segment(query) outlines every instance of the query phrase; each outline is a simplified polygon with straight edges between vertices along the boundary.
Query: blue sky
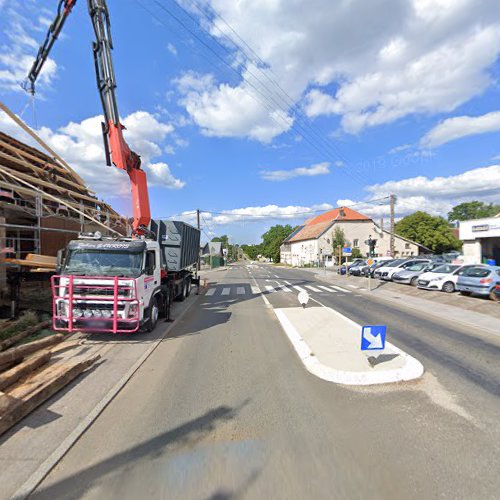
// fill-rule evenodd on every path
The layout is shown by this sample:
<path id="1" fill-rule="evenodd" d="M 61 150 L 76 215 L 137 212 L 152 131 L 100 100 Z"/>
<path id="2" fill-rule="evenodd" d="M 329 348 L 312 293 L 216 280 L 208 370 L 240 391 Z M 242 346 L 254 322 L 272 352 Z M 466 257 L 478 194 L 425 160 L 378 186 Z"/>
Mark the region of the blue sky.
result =
<path id="1" fill-rule="evenodd" d="M 119 107 L 130 145 L 142 158 L 149 181 L 153 217 L 179 216 L 192 221 L 191 211 L 202 209 L 205 236 L 226 233 L 239 243 L 257 242 L 266 229 L 274 223 L 298 224 L 312 214 L 344 203 L 375 218 L 388 215 L 387 195 L 398 194 L 397 215 L 401 217 L 418 209 L 444 215 L 454 204 L 470 199 L 500 202 L 500 87 L 500 3 L 493 0 L 387 0 L 335 2 L 324 0 L 282 1 L 180 0 L 109 0 Z M 0 0 L 0 98 L 34 128 L 88 181 L 90 186 L 122 213 L 131 214 L 126 174 L 105 166 L 100 133 L 100 102 L 96 88 L 91 46 L 93 33 L 85 1 L 78 1 L 40 79 L 34 104 L 17 85 L 26 73 L 57 7 L 57 0 Z M 0 130 L 19 136 L 14 125 L 0 115 Z"/>

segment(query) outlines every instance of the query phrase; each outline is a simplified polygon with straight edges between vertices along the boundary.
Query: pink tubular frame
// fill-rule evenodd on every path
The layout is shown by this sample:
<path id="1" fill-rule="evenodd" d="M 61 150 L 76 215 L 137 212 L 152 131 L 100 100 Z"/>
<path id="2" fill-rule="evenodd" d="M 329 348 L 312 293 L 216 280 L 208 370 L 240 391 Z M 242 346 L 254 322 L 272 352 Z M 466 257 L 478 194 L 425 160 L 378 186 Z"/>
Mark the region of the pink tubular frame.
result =
<path id="1" fill-rule="evenodd" d="M 71 333 L 75 331 L 92 332 L 123 333 L 132 333 L 138 330 L 140 325 L 139 302 L 137 295 L 137 281 L 132 278 L 124 278 L 105 276 L 75 276 L 71 275 L 63 276 L 56 275 L 51 277 L 53 315 L 52 316 L 52 330 L 65 331 Z M 84 301 L 88 300 L 97 303 L 104 303 L 108 305 L 112 302 L 112 314 L 110 318 L 99 317 L 98 321 L 110 324 L 110 328 L 74 327 L 73 310 L 75 306 L 74 301 Z M 137 304 L 136 315 L 124 319 L 118 318 L 118 308 L 119 302 L 124 303 Z M 83 295 L 75 293 L 75 289 L 89 289 L 112 290 L 114 295 Z M 68 306 L 68 316 L 60 315 L 57 306 L 60 301 L 66 302 Z M 133 290 L 133 297 L 120 297 L 119 292 L 126 290 Z M 85 281 L 103 280 L 106 284 L 86 284 Z M 133 286 L 120 285 L 120 280 L 133 281 Z M 119 328 L 119 323 L 134 325 L 129 329 Z M 68 283 L 64 285 L 59 284 L 62 278 L 67 279 Z M 64 295 L 60 294 L 61 287 L 66 289 Z M 67 322 L 67 326 L 59 326 L 62 321 Z M 75 285 L 75 280 L 84 282 Z M 92 319 L 86 319 L 90 324 Z"/>

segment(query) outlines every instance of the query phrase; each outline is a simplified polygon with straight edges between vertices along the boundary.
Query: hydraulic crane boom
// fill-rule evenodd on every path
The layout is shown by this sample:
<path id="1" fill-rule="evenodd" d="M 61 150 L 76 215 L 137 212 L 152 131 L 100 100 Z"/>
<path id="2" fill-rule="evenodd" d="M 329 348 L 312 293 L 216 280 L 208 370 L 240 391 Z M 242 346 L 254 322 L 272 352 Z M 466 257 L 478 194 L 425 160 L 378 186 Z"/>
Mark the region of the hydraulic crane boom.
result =
<path id="1" fill-rule="evenodd" d="M 141 168 L 141 161 L 139 156 L 129 148 L 123 136 L 124 127 L 120 122 L 116 96 L 116 83 L 111 53 L 113 46 L 110 28 L 109 14 L 105 0 L 87 0 L 88 8 L 95 34 L 93 48 L 97 85 L 101 100 L 105 120 L 102 124 L 106 161 L 109 166 L 113 163 L 117 167 L 126 171 L 130 177 L 133 205 L 133 221 L 132 226 L 134 234 L 141 235 L 148 232 L 147 227 L 151 220 L 146 174 Z M 23 87 L 33 95 L 36 80 L 48 56 L 50 51 L 77 0 L 60 0 L 56 17 L 49 29 L 45 40 L 39 51 Z"/>

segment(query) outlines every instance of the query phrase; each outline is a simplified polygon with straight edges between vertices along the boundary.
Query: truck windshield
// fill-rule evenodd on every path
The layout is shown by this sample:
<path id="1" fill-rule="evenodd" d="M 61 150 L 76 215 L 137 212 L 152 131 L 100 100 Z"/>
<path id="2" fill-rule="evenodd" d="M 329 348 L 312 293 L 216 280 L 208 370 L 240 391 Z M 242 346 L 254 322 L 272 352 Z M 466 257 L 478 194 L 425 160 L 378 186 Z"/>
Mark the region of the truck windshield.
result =
<path id="1" fill-rule="evenodd" d="M 73 249 L 69 254 L 64 269 L 64 274 L 70 274 L 92 276 L 113 276 L 138 277 L 141 273 L 143 256 L 143 252 L 125 252 L 104 250 L 82 249 Z"/>

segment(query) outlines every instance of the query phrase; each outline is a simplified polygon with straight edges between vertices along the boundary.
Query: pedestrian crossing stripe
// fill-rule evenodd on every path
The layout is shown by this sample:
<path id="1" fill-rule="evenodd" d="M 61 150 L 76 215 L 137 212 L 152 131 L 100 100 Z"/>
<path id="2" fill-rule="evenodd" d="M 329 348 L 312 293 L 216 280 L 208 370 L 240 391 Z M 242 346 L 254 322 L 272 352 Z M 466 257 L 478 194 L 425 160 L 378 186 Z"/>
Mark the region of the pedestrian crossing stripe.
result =
<path id="1" fill-rule="evenodd" d="M 256 295 L 263 293 L 272 293 L 282 291 L 286 293 L 290 293 L 294 291 L 292 288 L 299 292 L 305 291 L 306 287 L 310 292 L 323 293 L 327 292 L 332 293 L 344 292 L 342 293 L 351 293 L 351 291 L 335 285 L 327 286 L 315 284 L 315 286 L 309 285 L 304 285 L 305 288 L 295 285 L 286 286 L 277 281 L 275 286 L 269 285 L 264 285 L 264 287 L 254 286 L 250 286 L 251 294 Z M 249 285 L 244 286 L 218 286 L 212 287 L 206 290 L 205 295 L 210 297 L 216 295 L 228 296 L 232 294 L 245 295 L 249 292 Z"/>

